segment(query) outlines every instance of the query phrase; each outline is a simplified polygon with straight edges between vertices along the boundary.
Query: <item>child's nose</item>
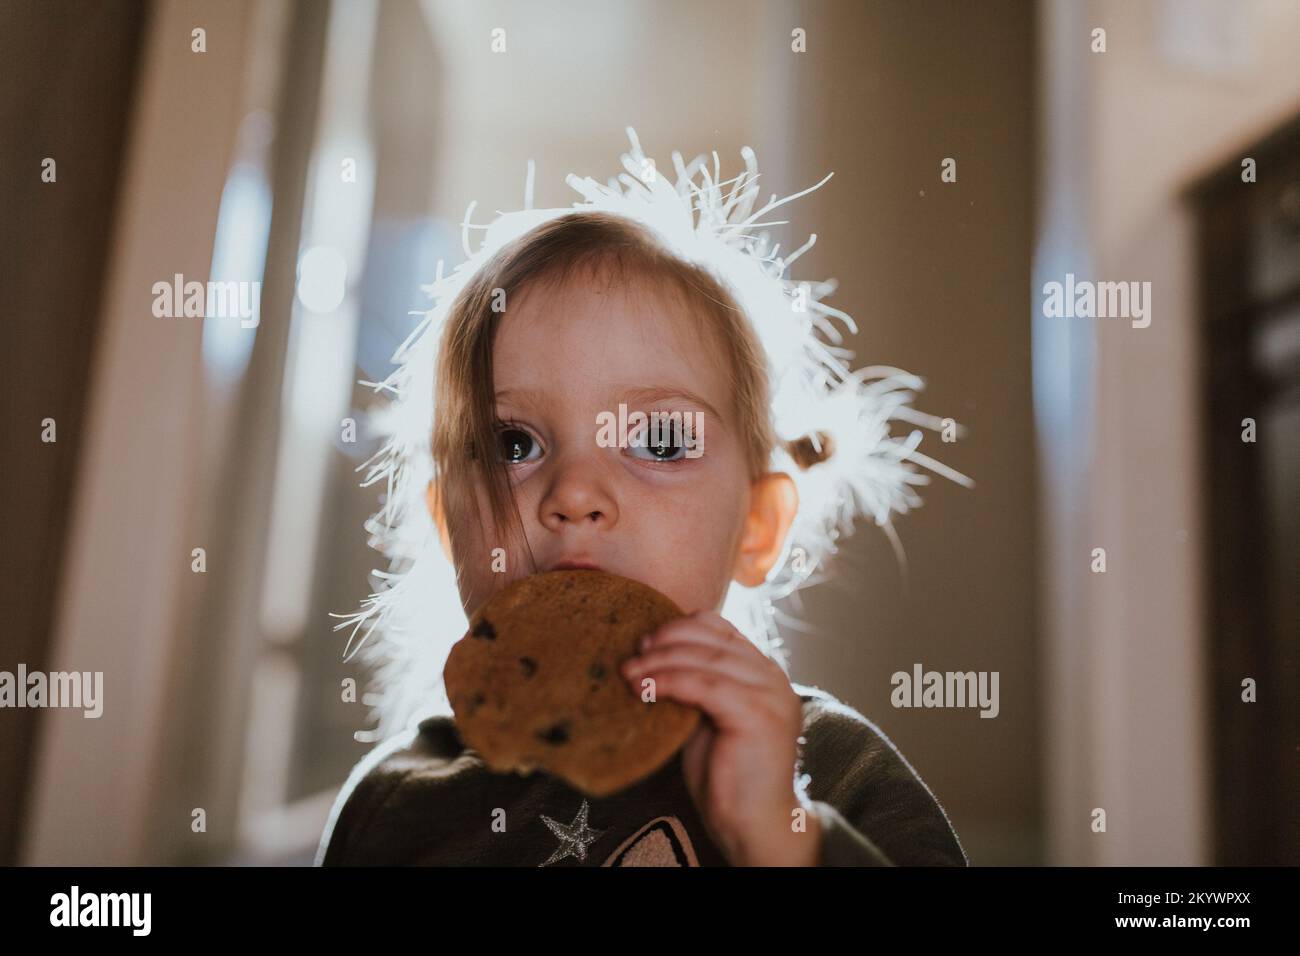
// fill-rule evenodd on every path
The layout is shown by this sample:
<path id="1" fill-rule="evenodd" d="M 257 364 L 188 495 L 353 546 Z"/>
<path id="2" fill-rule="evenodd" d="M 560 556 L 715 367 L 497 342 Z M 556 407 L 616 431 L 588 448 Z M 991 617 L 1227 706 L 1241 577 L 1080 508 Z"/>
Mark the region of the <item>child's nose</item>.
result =
<path id="1" fill-rule="evenodd" d="M 611 528 L 618 520 L 617 504 L 599 476 L 591 468 L 569 467 L 554 476 L 552 484 L 540 503 L 540 517 L 542 524 L 550 530 L 556 530 L 568 524 L 590 524 L 596 527 Z"/>

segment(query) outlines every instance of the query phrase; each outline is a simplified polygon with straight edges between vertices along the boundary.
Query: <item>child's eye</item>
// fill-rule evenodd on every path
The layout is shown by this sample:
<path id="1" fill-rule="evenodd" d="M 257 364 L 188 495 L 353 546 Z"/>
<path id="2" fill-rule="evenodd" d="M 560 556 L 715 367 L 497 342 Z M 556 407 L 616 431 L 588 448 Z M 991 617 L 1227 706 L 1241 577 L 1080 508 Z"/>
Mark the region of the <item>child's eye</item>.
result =
<path id="1" fill-rule="evenodd" d="M 499 429 L 498 433 L 501 453 L 507 462 L 513 464 L 532 460 L 540 455 L 540 447 L 528 432 L 518 427 L 510 425 L 505 425 Z"/>
<path id="2" fill-rule="evenodd" d="M 675 422 L 662 424 L 657 433 L 648 426 L 643 429 L 639 439 L 629 443 L 633 456 L 643 460 L 663 462 L 682 460 L 685 456 L 686 444 L 683 438 L 683 428 Z"/>

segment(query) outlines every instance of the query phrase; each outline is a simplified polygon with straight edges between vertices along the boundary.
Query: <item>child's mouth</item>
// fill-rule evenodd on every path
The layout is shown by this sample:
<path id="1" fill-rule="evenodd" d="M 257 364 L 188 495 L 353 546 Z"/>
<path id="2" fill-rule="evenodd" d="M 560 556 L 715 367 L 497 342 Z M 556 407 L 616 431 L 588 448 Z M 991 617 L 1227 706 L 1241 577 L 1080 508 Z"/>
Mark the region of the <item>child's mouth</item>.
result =
<path id="1" fill-rule="evenodd" d="M 577 561 L 566 560 L 557 563 L 548 568 L 549 571 L 562 570 L 584 570 L 603 571 L 605 570 L 592 562 L 584 561 Z"/>

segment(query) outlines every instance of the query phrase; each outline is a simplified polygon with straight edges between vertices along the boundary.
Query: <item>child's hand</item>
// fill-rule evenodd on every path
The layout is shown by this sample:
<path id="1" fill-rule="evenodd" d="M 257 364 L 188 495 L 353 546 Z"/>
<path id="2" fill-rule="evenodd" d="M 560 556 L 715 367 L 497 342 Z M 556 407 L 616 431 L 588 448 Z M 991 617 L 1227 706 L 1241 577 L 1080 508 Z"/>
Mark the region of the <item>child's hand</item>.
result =
<path id="1" fill-rule="evenodd" d="M 670 623 L 642 640 L 641 654 L 626 661 L 622 672 L 639 696 L 643 678 L 654 678 L 656 699 L 669 698 L 698 707 L 705 713 L 699 728 L 683 750 L 683 768 L 687 786 L 714 840 L 733 865 L 784 866 L 818 865 L 821 837 L 816 813 L 794 790 L 794 768 L 803 721 L 801 700 L 781 668 L 717 613 L 701 611 Z M 804 827 L 796 830 L 794 809 L 802 807 Z"/>

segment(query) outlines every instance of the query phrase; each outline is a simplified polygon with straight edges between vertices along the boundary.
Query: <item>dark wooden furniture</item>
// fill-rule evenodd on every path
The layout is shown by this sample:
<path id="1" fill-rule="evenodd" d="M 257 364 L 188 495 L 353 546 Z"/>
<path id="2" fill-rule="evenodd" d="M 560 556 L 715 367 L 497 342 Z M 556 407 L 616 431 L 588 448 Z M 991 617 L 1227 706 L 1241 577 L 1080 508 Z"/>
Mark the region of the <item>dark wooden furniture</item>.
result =
<path id="1" fill-rule="evenodd" d="M 1212 725 L 1215 863 L 1221 865 L 1300 864 L 1300 685 L 1296 661 L 1300 650 L 1300 122 L 1299 118 L 1190 190 L 1198 224 L 1206 533 L 1209 702 Z M 1256 161 L 1257 182 L 1243 182 L 1240 161 L 1249 156 Z M 1244 703 L 1242 683 L 1249 677 L 1257 683 L 1257 703 Z M 1243 441 L 1244 419 L 1255 422 L 1255 442 Z"/>

